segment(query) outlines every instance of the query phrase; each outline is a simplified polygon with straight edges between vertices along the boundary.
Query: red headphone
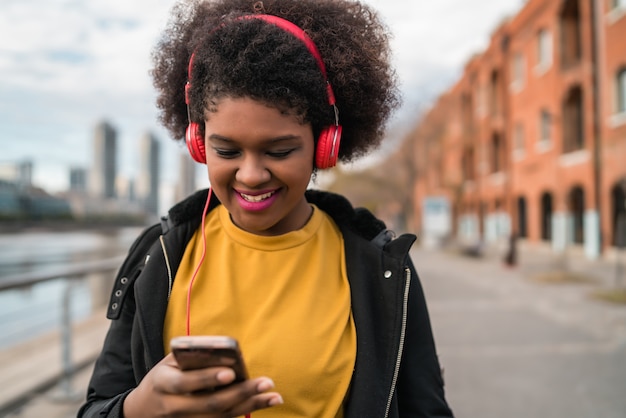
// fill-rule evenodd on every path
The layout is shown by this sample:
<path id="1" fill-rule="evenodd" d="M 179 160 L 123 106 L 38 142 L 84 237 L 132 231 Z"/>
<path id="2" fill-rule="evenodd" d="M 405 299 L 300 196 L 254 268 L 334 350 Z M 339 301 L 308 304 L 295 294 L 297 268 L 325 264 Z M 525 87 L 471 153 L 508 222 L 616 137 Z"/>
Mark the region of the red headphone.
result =
<path id="1" fill-rule="evenodd" d="M 332 168 L 337 162 L 342 129 L 339 123 L 338 110 L 332 88 L 328 80 L 326 69 L 319 51 L 314 43 L 301 28 L 289 21 L 274 15 L 258 14 L 244 16 L 239 19 L 260 19 L 272 24 L 292 34 L 303 42 L 315 59 L 326 81 L 328 102 L 334 109 L 335 119 L 335 124 L 323 128 L 318 139 L 315 160 L 315 166 L 320 169 Z M 188 80 L 185 86 L 185 101 L 187 105 L 189 122 L 185 136 L 186 144 L 193 159 L 200 163 L 206 163 L 206 154 L 204 138 L 198 123 L 191 121 L 189 109 L 189 95 L 192 67 L 195 54 L 192 53 L 188 67 Z"/>

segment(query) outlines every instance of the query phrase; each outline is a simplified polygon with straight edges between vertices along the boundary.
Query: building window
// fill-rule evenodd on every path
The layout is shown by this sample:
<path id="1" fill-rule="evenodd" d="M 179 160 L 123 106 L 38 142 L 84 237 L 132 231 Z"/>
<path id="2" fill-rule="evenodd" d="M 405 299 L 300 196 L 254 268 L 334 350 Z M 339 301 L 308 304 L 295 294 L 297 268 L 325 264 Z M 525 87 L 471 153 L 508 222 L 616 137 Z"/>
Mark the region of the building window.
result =
<path id="1" fill-rule="evenodd" d="M 537 38 L 537 61 L 536 72 L 541 73 L 545 72 L 552 64 L 552 49 L 553 49 L 551 33 L 547 29 L 543 29 L 539 31 Z"/>
<path id="2" fill-rule="evenodd" d="M 493 71 L 491 75 L 489 91 L 489 110 L 491 116 L 496 116 L 500 114 L 501 97 L 500 92 L 500 77 L 499 72 Z"/>
<path id="3" fill-rule="evenodd" d="M 525 196 L 519 196 L 517 202 L 518 229 L 517 231 L 519 238 L 528 238 L 527 223 L 527 205 Z"/>
<path id="4" fill-rule="evenodd" d="M 580 61 L 582 52 L 580 26 L 581 27 L 579 5 L 579 0 L 567 0 L 564 4 L 563 10 L 560 17 L 561 39 L 560 47 L 561 59 L 561 67 L 564 69 L 577 65 Z"/>
<path id="5" fill-rule="evenodd" d="M 584 224 L 585 202 L 585 194 L 583 189 L 579 185 L 571 190 L 568 196 L 568 210 L 573 222 L 573 231 L 568 231 L 568 235 L 572 235 L 567 238 L 567 242 L 572 242 L 578 244 L 584 244 Z"/>
<path id="6" fill-rule="evenodd" d="M 611 191 L 611 208 L 612 216 L 611 220 L 612 226 L 611 230 L 612 232 L 611 244 L 625 250 L 626 246 L 626 176 L 621 181 L 617 182 L 613 187 Z"/>
<path id="7" fill-rule="evenodd" d="M 609 5 L 609 11 L 607 15 L 607 20 L 609 25 L 611 25 L 622 19 L 626 14 L 626 0 L 610 0 Z"/>
<path id="8" fill-rule="evenodd" d="M 551 140 L 551 131 L 552 119 L 550 113 L 546 110 L 542 110 L 540 116 L 540 141 L 543 143 L 549 143 Z"/>
<path id="9" fill-rule="evenodd" d="M 525 66 L 526 64 L 524 55 L 521 53 L 516 53 L 513 59 L 512 63 L 511 72 L 512 72 L 511 76 L 512 80 L 511 87 L 514 91 L 519 91 L 524 87 L 525 79 Z"/>
<path id="10" fill-rule="evenodd" d="M 552 194 L 548 192 L 544 192 L 541 197 L 541 225 L 540 223 L 541 231 L 541 239 L 544 241 L 552 241 L 552 228 L 553 206 L 553 199 Z"/>
<path id="11" fill-rule="evenodd" d="M 492 138 L 491 153 L 491 167 L 492 173 L 496 173 L 502 171 L 503 171 L 503 146 L 501 137 L 497 134 L 494 134 Z"/>
<path id="12" fill-rule="evenodd" d="M 626 68 L 622 68 L 617 75 L 616 83 L 617 93 L 616 91 L 617 101 L 617 114 L 626 113 Z M 626 2 L 626 0 L 622 1 Z"/>
<path id="13" fill-rule="evenodd" d="M 575 87 L 570 90 L 563 104 L 563 152 L 566 153 L 576 151 L 584 148 L 583 94 L 580 87 Z"/>

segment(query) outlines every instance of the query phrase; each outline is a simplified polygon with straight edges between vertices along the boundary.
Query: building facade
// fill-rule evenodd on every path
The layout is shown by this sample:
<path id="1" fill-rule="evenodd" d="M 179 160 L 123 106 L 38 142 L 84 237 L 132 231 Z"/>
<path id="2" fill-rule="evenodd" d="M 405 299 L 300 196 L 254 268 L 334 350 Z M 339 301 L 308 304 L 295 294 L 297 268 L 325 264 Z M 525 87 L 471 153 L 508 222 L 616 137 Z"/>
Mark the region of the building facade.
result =
<path id="1" fill-rule="evenodd" d="M 626 185 L 626 16 L 626 0 L 528 0 L 520 11 L 493 31 L 488 48 L 468 61 L 458 82 L 439 98 L 408 139 L 414 143 L 414 158 L 420 174 L 413 189 L 417 219 L 423 219 L 424 213 L 418 202 L 435 197 L 445 198 L 449 202 L 454 234 L 462 242 L 500 243 L 514 235 L 533 243 L 545 243 L 557 252 L 576 245 L 591 259 L 622 243 L 626 219 L 624 192 Z"/>

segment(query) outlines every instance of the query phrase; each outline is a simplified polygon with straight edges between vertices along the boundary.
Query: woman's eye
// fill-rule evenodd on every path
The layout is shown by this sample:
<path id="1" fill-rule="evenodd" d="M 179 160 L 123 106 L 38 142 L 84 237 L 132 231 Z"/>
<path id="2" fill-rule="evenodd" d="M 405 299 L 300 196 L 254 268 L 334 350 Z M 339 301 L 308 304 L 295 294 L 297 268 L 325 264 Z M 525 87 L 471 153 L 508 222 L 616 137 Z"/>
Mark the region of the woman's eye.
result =
<path id="1" fill-rule="evenodd" d="M 293 149 L 288 149 L 290 150 L 273 151 L 266 153 L 270 156 L 274 158 L 282 158 L 286 157 L 293 152 Z"/>
<path id="2" fill-rule="evenodd" d="M 225 158 L 232 158 L 238 155 L 240 153 L 236 150 L 214 148 L 215 153 L 219 156 Z"/>

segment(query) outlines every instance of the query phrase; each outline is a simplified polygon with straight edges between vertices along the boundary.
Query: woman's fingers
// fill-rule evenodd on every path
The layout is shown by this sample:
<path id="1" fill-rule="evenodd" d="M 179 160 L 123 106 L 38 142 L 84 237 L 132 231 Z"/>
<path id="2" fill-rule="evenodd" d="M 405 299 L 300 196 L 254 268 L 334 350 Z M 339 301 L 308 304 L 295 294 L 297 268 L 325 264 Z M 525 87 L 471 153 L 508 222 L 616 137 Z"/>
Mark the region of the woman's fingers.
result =
<path id="1" fill-rule="evenodd" d="M 214 368 L 201 369 L 182 372 L 175 368 L 168 368 L 171 370 L 163 370 L 161 376 L 158 377 L 159 385 L 158 389 L 164 392 L 174 394 L 188 394 L 202 391 L 207 392 L 211 392 L 218 388 L 231 384 L 235 379 L 235 374 L 231 368 L 216 367 Z"/>
<path id="2" fill-rule="evenodd" d="M 173 415 L 183 414 L 200 415 L 207 417 L 228 417 L 244 415 L 260 409 L 282 404 L 283 400 L 280 394 L 275 392 L 266 392 L 273 388 L 274 384 L 271 379 L 263 377 L 236 384 L 210 392 L 205 391 L 192 393 L 185 396 L 174 396 L 170 397 L 168 412 Z"/>
<path id="3" fill-rule="evenodd" d="M 258 397 L 274 387 L 274 383 L 270 378 L 261 377 L 219 389 L 213 392 L 207 392 L 194 394 L 191 398 L 195 398 L 198 402 L 200 410 L 198 411 L 213 413 L 232 411 L 242 405 L 246 405 L 246 409 L 257 405 L 266 407 L 265 397 Z"/>
<path id="4" fill-rule="evenodd" d="M 264 409 L 283 404 L 282 396 L 278 393 L 274 392 L 269 392 L 261 394 L 252 397 L 228 411 L 226 416 L 232 417 L 237 416 L 242 416 L 253 412 L 257 410 Z"/>
<path id="5" fill-rule="evenodd" d="M 216 367 L 186 371 L 181 371 L 172 356 L 168 355 L 149 372 L 135 391 L 129 395 L 123 409 L 130 416 L 143 416 L 149 408 L 154 415 L 217 418 L 239 416 L 284 403 L 281 394 L 274 392 L 267 392 L 274 388 L 274 383 L 270 378 L 261 377 L 234 384 L 235 374 L 232 369 L 224 367 Z"/>
<path id="6" fill-rule="evenodd" d="M 179 368 L 173 354 L 169 354 L 157 364 L 150 373 L 154 375 L 156 389 L 162 392 L 172 394 L 186 394 L 201 391 L 213 391 L 216 387 L 220 387 L 232 383 L 235 379 L 235 374 L 233 370 L 227 367 L 214 367 L 202 369 L 183 371 Z"/>

